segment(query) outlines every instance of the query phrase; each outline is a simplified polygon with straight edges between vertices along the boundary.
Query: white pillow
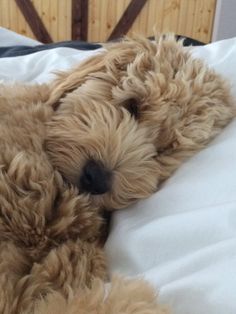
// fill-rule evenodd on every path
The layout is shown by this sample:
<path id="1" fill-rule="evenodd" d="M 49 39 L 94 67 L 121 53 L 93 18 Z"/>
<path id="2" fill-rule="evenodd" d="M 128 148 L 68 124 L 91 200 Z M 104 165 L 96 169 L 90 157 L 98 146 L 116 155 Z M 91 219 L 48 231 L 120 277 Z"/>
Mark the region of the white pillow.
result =
<path id="1" fill-rule="evenodd" d="M 0 58 L 0 79 L 6 83 L 13 83 L 17 81 L 28 83 L 45 83 L 56 77 L 53 72 L 61 70 L 65 70 L 82 61 L 90 56 L 100 52 L 102 49 L 86 51 L 63 47 L 61 48 L 57 48 L 37 52 L 24 56 Z M 23 45 L 31 46 L 41 44 L 38 42 L 0 27 L 0 46 Z"/>
<path id="2" fill-rule="evenodd" d="M 151 197 L 128 209 L 114 214 L 111 232 L 106 245 L 106 250 L 111 271 L 133 276 L 141 275 L 148 279 L 160 292 L 160 300 L 171 305 L 175 314 L 236 314 L 236 308 L 236 156 L 236 121 L 233 121 L 208 147 L 183 164 L 181 168 L 168 180 L 161 190 Z M 201 47 L 193 48 L 193 55 L 205 59 L 207 63 L 231 81 L 233 94 L 236 95 L 236 39 L 231 39 Z"/>
<path id="3" fill-rule="evenodd" d="M 32 46 L 41 44 L 41 43 L 37 41 L 30 38 L 28 38 L 22 35 L 20 35 L 10 30 L 0 27 L 0 46 L 2 47 L 7 46 L 11 46 L 18 45 L 16 46 L 23 45 Z"/>

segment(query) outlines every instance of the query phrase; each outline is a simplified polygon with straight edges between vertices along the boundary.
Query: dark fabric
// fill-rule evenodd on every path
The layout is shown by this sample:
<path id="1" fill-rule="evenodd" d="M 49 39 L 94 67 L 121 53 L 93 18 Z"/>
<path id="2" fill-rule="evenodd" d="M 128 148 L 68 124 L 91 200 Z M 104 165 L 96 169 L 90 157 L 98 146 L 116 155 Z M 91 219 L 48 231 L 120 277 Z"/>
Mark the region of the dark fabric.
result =
<path id="1" fill-rule="evenodd" d="M 81 50 L 95 50 L 102 47 L 100 44 L 83 42 L 81 41 L 63 41 L 65 42 L 61 42 L 49 44 L 45 44 L 34 46 L 14 46 L 0 47 L 0 56 L 1 58 L 5 57 L 9 57 L 20 56 L 31 54 L 40 51 L 47 50 L 56 48 L 63 47 L 71 48 Z"/>
<path id="2" fill-rule="evenodd" d="M 183 44 L 185 46 L 198 46 L 205 45 L 205 44 L 197 40 L 187 37 L 177 35 L 177 37 L 176 35 L 177 39 L 184 39 Z"/>
<path id="3" fill-rule="evenodd" d="M 55 43 L 49 44 L 45 44 L 34 46 L 14 46 L 0 47 L 0 58 L 6 57 L 10 57 L 21 56 L 31 54 L 40 51 L 52 49 L 62 47 L 66 47 L 81 50 L 95 50 L 102 47 L 102 45 L 95 43 L 91 43 L 80 41 L 64 41 L 62 42 Z M 185 37 L 177 35 L 177 39 L 184 38 L 184 43 L 183 41 L 184 46 L 191 46 L 189 45 L 195 46 L 204 45 L 203 43 L 188 37 Z M 153 40 L 154 38 L 155 37 L 150 37 L 149 39 Z M 119 41 L 119 39 L 118 39 L 114 41 Z"/>
<path id="4" fill-rule="evenodd" d="M 183 46 L 198 46 L 205 45 L 204 43 L 197 40 L 193 39 L 192 38 L 179 35 L 176 35 L 176 39 L 178 40 L 183 39 Z M 150 40 L 154 40 L 154 37 L 149 37 Z"/>

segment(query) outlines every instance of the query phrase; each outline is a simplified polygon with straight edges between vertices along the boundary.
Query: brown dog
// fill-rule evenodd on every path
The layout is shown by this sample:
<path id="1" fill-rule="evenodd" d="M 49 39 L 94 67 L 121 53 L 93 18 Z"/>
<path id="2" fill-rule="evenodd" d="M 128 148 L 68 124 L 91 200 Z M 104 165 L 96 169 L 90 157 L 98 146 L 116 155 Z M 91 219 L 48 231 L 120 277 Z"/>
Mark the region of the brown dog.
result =
<path id="1" fill-rule="evenodd" d="M 170 36 L 154 42 L 139 38 L 110 45 L 100 54 L 88 60 L 75 69 L 63 74 L 50 86 L 21 87 L 17 86 L 10 87 L 2 86 L 0 92 L 0 141 L 1 145 L 0 158 L 1 169 L 0 176 L 0 312 L 5 314 L 26 313 L 122 313 L 165 313 L 165 309 L 158 304 L 151 288 L 144 281 L 114 279 L 109 287 L 105 286 L 108 275 L 103 250 L 98 246 L 103 228 L 102 211 L 122 208 L 155 192 L 162 181 L 170 176 L 183 160 L 202 148 L 235 116 L 229 91 L 224 81 L 199 60 L 193 60 L 187 51 Z"/>
<path id="2" fill-rule="evenodd" d="M 2 87 L 0 97 L 0 113 L 1 117 L 0 130 L 1 151 L 0 156 L 1 171 L 0 176 L 0 241 L 0 313 L 46 313 L 44 300 L 36 311 L 38 301 L 49 295 L 49 300 L 58 300 L 49 302 L 49 313 L 62 302 L 72 302 L 69 309 L 79 306 L 78 313 L 88 312 L 99 305 L 104 294 L 104 284 L 108 275 L 103 251 L 98 246 L 103 223 L 101 213 L 104 208 L 109 209 L 123 208 L 140 198 L 146 197 L 155 191 L 157 183 L 155 172 L 155 148 L 148 137 L 148 133 L 145 127 L 140 127 L 125 109 L 120 110 L 105 103 L 85 100 L 81 97 L 79 101 L 62 104 L 56 111 L 42 102 L 47 94 L 47 88 L 43 86 L 31 88 L 16 86 L 10 88 Z M 159 308 L 154 299 L 150 305 L 141 292 L 147 290 L 147 296 L 153 299 L 153 295 L 145 284 L 131 282 L 126 284 L 120 279 L 113 282 L 108 299 L 117 304 L 121 294 L 127 295 L 120 305 L 122 310 L 130 306 L 127 292 L 138 293 L 137 302 L 143 300 L 148 308 Z M 71 294 L 78 295 L 73 302 Z M 112 294 L 118 292 L 117 299 Z M 94 277 L 100 280 L 93 283 Z M 90 303 L 86 302 L 89 294 Z"/>

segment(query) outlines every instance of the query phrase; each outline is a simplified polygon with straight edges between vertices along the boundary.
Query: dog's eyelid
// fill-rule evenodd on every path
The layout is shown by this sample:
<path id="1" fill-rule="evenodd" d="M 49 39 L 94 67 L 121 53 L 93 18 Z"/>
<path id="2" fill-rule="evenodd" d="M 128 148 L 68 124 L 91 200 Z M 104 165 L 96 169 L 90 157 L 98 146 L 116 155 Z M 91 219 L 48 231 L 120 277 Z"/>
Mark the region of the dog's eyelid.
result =
<path id="1" fill-rule="evenodd" d="M 61 105 L 60 98 L 59 100 L 52 104 L 53 111 L 57 111 L 57 110 L 60 106 Z"/>
<path id="2" fill-rule="evenodd" d="M 124 104 L 125 109 L 129 111 L 132 117 L 133 116 L 136 120 L 139 116 L 139 101 L 135 98 L 131 98 L 127 100 L 126 99 L 125 106 Z"/>

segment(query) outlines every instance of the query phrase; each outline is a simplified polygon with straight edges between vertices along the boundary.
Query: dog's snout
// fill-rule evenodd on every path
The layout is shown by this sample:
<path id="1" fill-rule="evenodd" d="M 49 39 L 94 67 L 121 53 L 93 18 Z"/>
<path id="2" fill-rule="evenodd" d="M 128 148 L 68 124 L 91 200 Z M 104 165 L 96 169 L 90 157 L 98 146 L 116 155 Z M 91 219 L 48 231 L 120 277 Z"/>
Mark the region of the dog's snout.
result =
<path id="1" fill-rule="evenodd" d="M 111 172 L 105 168 L 105 166 L 101 163 L 97 161 L 91 160 L 89 160 L 85 165 L 83 169 L 79 184 L 81 190 L 85 192 L 88 192 L 94 195 L 103 194 L 109 191 L 111 182 Z"/>

